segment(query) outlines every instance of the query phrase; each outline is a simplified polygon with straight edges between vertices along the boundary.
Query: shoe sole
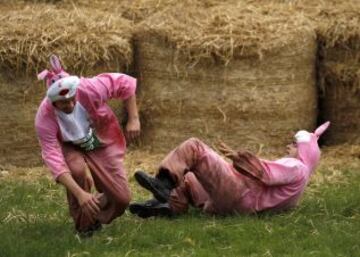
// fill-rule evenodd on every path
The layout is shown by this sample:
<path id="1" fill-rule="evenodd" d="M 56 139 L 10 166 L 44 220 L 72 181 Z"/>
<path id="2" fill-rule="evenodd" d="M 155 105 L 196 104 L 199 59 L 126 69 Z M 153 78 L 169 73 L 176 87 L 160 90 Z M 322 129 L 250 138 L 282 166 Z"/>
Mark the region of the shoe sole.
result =
<path id="1" fill-rule="evenodd" d="M 80 237 L 83 238 L 88 238 L 92 237 L 95 232 L 98 232 L 102 230 L 102 225 L 99 221 L 98 223 L 96 223 L 90 226 L 90 228 L 86 231 L 79 231 L 77 232 Z"/>
<path id="2" fill-rule="evenodd" d="M 143 174 L 140 172 L 136 172 L 134 175 L 135 178 L 138 183 L 143 187 L 151 192 L 157 200 L 163 203 L 167 202 L 168 201 L 168 197 L 165 195 L 150 183 L 146 178 L 147 175 Z"/>
<path id="3" fill-rule="evenodd" d="M 145 219 L 151 217 L 156 216 L 171 217 L 172 215 L 171 211 L 166 207 L 157 207 L 159 208 L 148 207 L 141 205 L 134 204 L 129 206 L 129 209 L 131 213 Z"/>

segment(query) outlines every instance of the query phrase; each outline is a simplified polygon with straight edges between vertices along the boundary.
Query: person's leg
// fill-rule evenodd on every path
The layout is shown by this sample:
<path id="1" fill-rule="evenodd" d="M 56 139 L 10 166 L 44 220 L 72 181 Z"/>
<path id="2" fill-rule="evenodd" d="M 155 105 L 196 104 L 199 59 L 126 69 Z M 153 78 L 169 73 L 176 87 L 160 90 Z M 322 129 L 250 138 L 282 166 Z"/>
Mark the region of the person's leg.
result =
<path id="1" fill-rule="evenodd" d="M 123 156 L 119 149 L 120 149 L 116 143 L 87 153 L 85 158 L 93 176 L 96 188 L 103 194 L 100 200 L 102 202 L 101 211 L 97 218 L 102 224 L 107 224 L 117 217 L 123 214 L 129 204 L 131 196 L 125 171 L 123 164 Z"/>
<path id="2" fill-rule="evenodd" d="M 72 177 L 81 188 L 88 192 L 91 190 L 91 186 L 85 178 L 86 176 L 86 164 L 82 153 L 78 151 L 71 146 L 63 146 L 63 152 L 65 160 L 70 170 Z M 82 210 L 80 206 L 76 197 L 67 189 L 67 196 L 69 207 L 70 213 L 75 223 L 75 227 L 78 232 L 85 232 L 89 230 L 93 224 L 88 217 Z"/>
<path id="3" fill-rule="evenodd" d="M 186 213 L 190 204 L 195 207 L 203 209 L 209 206 L 209 200 L 208 195 L 196 178 L 194 174 L 189 171 L 184 177 L 183 183 L 171 191 L 171 194 L 169 194 L 169 199 L 164 203 L 154 199 L 141 203 L 134 203 L 130 204 L 129 209 L 131 213 L 136 215 L 142 218 L 146 218 L 154 216 L 165 216 L 169 217 L 175 215 Z"/>
<path id="4" fill-rule="evenodd" d="M 195 160 L 193 159 L 196 155 L 194 152 L 193 147 L 197 144 L 194 142 L 200 142 L 204 145 L 202 142 L 197 139 L 193 138 L 184 142 L 176 148 L 169 153 L 162 161 L 155 177 L 153 177 L 142 171 L 137 171 L 134 176 L 138 183 L 143 187 L 152 192 L 155 198 L 161 202 L 167 202 L 169 199 L 171 190 L 177 187 L 182 186 L 185 172 L 190 170 Z"/>
<path id="5" fill-rule="evenodd" d="M 168 201 L 171 209 L 174 214 L 179 214 L 184 213 L 188 210 L 189 204 L 197 208 L 204 209 L 205 206 L 207 206 L 210 200 L 207 193 L 192 172 L 188 172 L 184 177 L 183 183 L 179 186 L 172 190 Z"/>
<path id="6" fill-rule="evenodd" d="M 134 175 L 135 178 L 138 183 L 143 187 L 153 193 L 155 199 L 159 201 L 164 203 L 167 202 L 170 196 L 170 192 L 174 187 L 171 177 L 167 176 L 160 179 L 157 177 L 150 176 L 150 175 L 143 171 L 136 171 Z"/>
<path id="7" fill-rule="evenodd" d="M 168 193 L 169 196 L 178 189 L 178 199 L 173 199 L 173 205 L 179 205 L 180 201 L 184 201 L 180 206 L 186 206 L 186 197 L 181 196 L 186 190 L 181 189 L 185 174 L 191 171 L 208 195 L 208 200 L 204 205 L 203 210 L 210 213 L 226 214 L 236 212 L 249 212 L 247 209 L 242 207 L 242 199 L 249 190 L 245 183 L 244 177 L 238 174 L 234 169 L 231 164 L 227 162 L 207 145 L 195 138 L 191 138 L 180 145 L 168 154 L 161 163 L 156 177 L 154 178 L 144 173 L 140 173 L 143 180 L 138 182 L 153 193 L 155 197 L 166 195 L 167 191 L 162 189 L 159 177 L 167 177 L 171 179 L 175 185 L 175 189 Z M 169 197 L 157 200 L 169 201 Z"/>
<path id="8" fill-rule="evenodd" d="M 163 203 L 159 201 L 156 199 L 150 199 L 150 200 L 143 202 L 138 202 L 132 203 L 129 205 L 129 209 L 131 213 L 138 216 L 142 218 L 148 218 L 154 216 L 156 216 L 171 217 L 173 214 L 168 203 Z"/>
<path id="9" fill-rule="evenodd" d="M 184 175 L 191 171 L 208 195 L 209 200 L 207 206 L 203 206 L 205 211 L 213 213 L 226 214 L 241 210 L 241 203 L 242 197 L 249 191 L 241 176 L 238 176 L 234 170 L 231 164 L 227 162 L 207 145 L 195 138 L 191 138 L 183 143 L 169 154 L 161 163 L 159 171 L 163 173 L 167 173 L 176 183 L 178 186 L 184 178 Z"/>

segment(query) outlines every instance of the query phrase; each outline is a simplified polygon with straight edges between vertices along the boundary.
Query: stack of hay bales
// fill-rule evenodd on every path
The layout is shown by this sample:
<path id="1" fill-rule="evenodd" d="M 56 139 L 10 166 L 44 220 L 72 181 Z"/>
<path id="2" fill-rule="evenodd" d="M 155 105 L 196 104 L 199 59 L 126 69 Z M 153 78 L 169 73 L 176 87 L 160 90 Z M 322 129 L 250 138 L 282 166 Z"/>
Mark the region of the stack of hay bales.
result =
<path id="1" fill-rule="evenodd" d="M 49 67 L 49 56 L 54 53 L 60 56 L 68 72 L 72 74 L 90 74 L 94 75 L 98 72 L 113 71 L 119 71 L 123 72 L 131 65 L 133 54 L 130 42 L 131 34 L 131 28 L 128 21 L 113 15 L 107 14 L 100 11 L 83 9 L 75 9 L 71 10 L 59 8 L 54 5 L 38 4 L 34 5 L 26 4 L 23 9 L 15 8 L 10 10 L 1 9 L 0 21 L 2 25 L 0 29 L 0 91 L 2 95 L 0 114 L 0 120 L 2 127 L 0 134 L 0 164 L 27 165 L 25 166 L 40 164 L 40 153 L 34 129 L 34 119 L 37 108 L 45 93 L 44 83 L 35 81 L 37 72 Z"/>
<path id="2" fill-rule="evenodd" d="M 359 130 L 360 132 L 360 25 L 360 2 L 356 0 L 340 1 L 342 0 L 329 0 L 321 1 L 301 0 L 289 2 L 279 0 L 275 2 L 292 6 L 298 12 L 302 13 L 312 21 L 317 35 L 319 48 L 318 55 L 318 63 L 317 76 L 320 96 L 319 113 L 320 123 L 329 119 L 332 123 L 331 127 L 322 139 L 327 144 L 352 143 L 360 143 Z"/>
<path id="3" fill-rule="evenodd" d="M 218 6 L 214 8 L 200 8 L 194 4 L 187 3 L 166 10 L 155 15 L 138 26 L 135 44 L 135 61 L 140 82 L 141 109 L 145 122 L 145 144 L 150 145 L 153 149 L 166 151 L 187 138 L 195 136 L 212 141 L 220 139 L 230 143 L 235 147 L 244 147 L 255 149 L 264 144 L 266 150 L 276 150 L 283 147 L 291 138 L 291 131 L 315 128 L 317 112 L 317 92 L 315 84 L 315 70 L 316 40 L 313 28 L 305 18 L 290 9 L 270 6 L 262 7 L 242 4 Z"/>
<path id="4" fill-rule="evenodd" d="M 305 16 L 311 21 L 316 31 L 319 49 L 317 59 L 317 81 L 319 89 L 320 102 L 319 105 L 319 123 L 329 119 L 332 123 L 331 127 L 321 140 L 328 144 L 336 144 L 347 143 L 356 144 L 360 143 L 360 138 L 359 134 L 360 128 L 360 28 L 360 2 L 357 0 L 326 0 L 322 1 L 302 0 L 289 1 L 283 0 L 264 1 L 258 0 L 250 1 L 257 5 L 263 5 L 273 4 L 287 6 L 296 10 L 296 12 Z"/>
<path id="5" fill-rule="evenodd" d="M 0 164 L 4 165 L 9 164 L 23 166 L 40 164 L 40 153 L 34 129 L 34 119 L 37 108 L 38 102 L 39 104 L 44 93 L 41 86 L 37 88 L 33 87 L 30 90 L 30 83 L 36 83 L 35 79 L 30 79 L 23 77 L 11 77 L 1 74 L 0 77 L 0 92 L 1 96 L 0 107 L 0 122 L 1 126 L 0 135 Z"/>
<path id="6" fill-rule="evenodd" d="M 319 62 L 319 73 L 321 92 L 321 118 L 324 120 L 332 120 L 332 126 L 325 138 L 325 142 L 329 144 L 347 143 L 360 143 L 360 38 L 360 5 L 358 1 L 356 2 L 350 2 L 342 3 L 338 8 L 329 10 L 324 10 L 319 17 L 319 24 L 318 31 L 320 43 Z"/>
<path id="7" fill-rule="evenodd" d="M 99 66 L 104 66 L 109 69 L 124 70 L 128 64 L 132 63 L 132 48 L 129 43 L 131 36 L 129 22 L 116 16 L 90 9 L 62 9 L 52 5 L 37 5 L 28 5 L 22 10 L 7 11 L 1 15 L 0 20 L 1 24 L 0 53 L 1 68 L 19 71 L 22 73 L 28 72 L 39 71 L 48 65 L 48 57 L 52 51 L 63 58 L 62 59 L 72 71 L 81 72 L 86 72 L 94 69 Z"/>

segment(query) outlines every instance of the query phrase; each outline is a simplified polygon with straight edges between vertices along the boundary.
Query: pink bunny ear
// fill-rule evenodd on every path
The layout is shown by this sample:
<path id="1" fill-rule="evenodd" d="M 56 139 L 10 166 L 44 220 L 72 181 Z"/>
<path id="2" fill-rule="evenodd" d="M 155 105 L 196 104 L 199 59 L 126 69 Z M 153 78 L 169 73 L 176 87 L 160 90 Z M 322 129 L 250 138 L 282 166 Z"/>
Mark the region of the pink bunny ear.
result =
<path id="1" fill-rule="evenodd" d="M 314 133 L 318 138 L 327 130 L 330 125 L 330 122 L 328 121 L 326 122 L 317 128 Z"/>
<path id="2" fill-rule="evenodd" d="M 50 58 L 50 62 L 53 70 L 58 73 L 61 71 L 62 71 L 62 67 L 59 59 L 56 55 L 51 55 Z"/>
<path id="3" fill-rule="evenodd" d="M 44 70 L 37 75 L 38 80 L 44 80 L 47 76 L 48 78 L 49 73 L 50 72 L 46 69 Z"/>

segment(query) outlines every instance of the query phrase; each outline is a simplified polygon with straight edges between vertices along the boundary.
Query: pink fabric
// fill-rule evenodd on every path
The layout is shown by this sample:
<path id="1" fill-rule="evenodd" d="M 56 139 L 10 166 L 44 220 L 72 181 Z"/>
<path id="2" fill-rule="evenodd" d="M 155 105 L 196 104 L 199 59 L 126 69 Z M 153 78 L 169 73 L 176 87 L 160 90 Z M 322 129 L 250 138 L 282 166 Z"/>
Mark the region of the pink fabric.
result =
<path id="1" fill-rule="evenodd" d="M 92 126 L 96 132 L 96 134 L 102 144 L 106 145 L 115 144 L 124 155 L 126 147 L 126 143 L 115 115 L 106 103 L 109 99 L 114 98 L 126 99 L 135 94 L 136 86 L 136 79 L 124 74 L 116 73 L 104 73 L 92 78 L 81 78 L 76 94 L 76 100 L 79 101 L 89 114 L 92 122 Z M 66 172 L 70 172 L 67 164 L 64 159 L 62 151 L 62 140 L 53 105 L 46 97 L 42 102 L 38 110 L 35 120 L 35 126 L 42 150 L 42 157 L 45 163 L 50 170 L 55 180 L 62 174 Z"/>
<path id="2" fill-rule="evenodd" d="M 284 158 L 274 161 L 260 160 L 262 167 L 261 172 L 253 172 L 252 176 L 247 176 L 237 171 L 234 167 L 206 145 L 197 139 L 189 139 L 174 150 L 162 161 L 159 171 L 161 172 L 168 171 L 178 186 L 171 192 L 170 205 L 172 209 L 175 213 L 180 213 L 186 211 L 188 203 L 192 203 L 201 208 L 206 212 L 219 214 L 240 213 L 252 213 L 267 210 L 284 210 L 295 206 L 298 202 L 308 181 L 307 168 L 301 160 L 294 158 Z M 188 177 L 188 173 L 193 173 L 195 178 Z M 192 192 L 201 192 L 194 194 Z"/>
<path id="3" fill-rule="evenodd" d="M 123 152 L 116 142 L 105 147 L 102 147 L 89 152 L 80 152 L 73 145 L 63 144 L 63 152 L 66 162 L 71 170 L 71 174 L 75 181 L 87 192 L 91 192 L 91 187 L 85 178 L 87 165 L 89 168 L 97 191 L 103 193 L 107 199 L 107 203 L 101 207 L 101 211 L 96 218 L 103 224 L 108 224 L 117 217 L 123 214 L 129 203 L 131 197 L 126 174 L 125 174 L 122 162 L 123 158 Z M 70 213 L 75 223 L 76 231 L 82 231 L 88 228 L 92 223 L 88 216 L 84 213 L 79 205 L 76 197 L 67 190 L 67 196 L 69 205 Z"/>
<path id="4" fill-rule="evenodd" d="M 49 87 L 58 80 L 63 78 L 66 77 L 70 76 L 63 68 L 60 61 L 59 57 L 58 57 L 55 55 L 51 55 L 50 58 L 51 70 L 48 70 L 46 69 L 39 73 L 37 77 L 38 77 L 39 80 L 45 80 L 47 88 L 51 88 Z"/>
<path id="5" fill-rule="evenodd" d="M 321 135 L 327 130 L 330 125 L 330 124 L 329 120 L 316 129 L 313 134 L 306 131 L 301 131 L 296 134 L 295 137 L 297 141 L 298 153 L 298 158 L 307 166 L 308 170 L 307 169 L 308 174 L 306 175 L 310 176 L 316 168 L 320 160 L 321 153 L 320 149 L 318 145 L 318 140 Z M 307 132 L 308 136 L 308 140 L 301 140 L 299 135 L 301 132 L 306 134 Z"/>
<path id="6" fill-rule="evenodd" d="M 171 207 L 173 212 L 178 214 L 186 212 L 190 204 L 198 208 L 204 209 L 209 202 L 210 199 L 208 193 L 204 189 L 201 184 L 197 179 L 193 172 L 189 172 L 184 175 L 183 182 L 172 191 L 170 197 L 170 201 Z"/>
<path id="7" fill-rule="evenodd" d="M 295 207 L 303 192 L 308 182 L 309 177 L 307 177 L 307 168 L 299 159 L 286 157 L 274 161 L 262 160 L 262 163 L 265 171 L 260 180 L 264 185 L 260 188 L 252 192 L 255 202 L 254 209 L 257 211 L 261 211 L 269 209 L 280 210 Z"/>

